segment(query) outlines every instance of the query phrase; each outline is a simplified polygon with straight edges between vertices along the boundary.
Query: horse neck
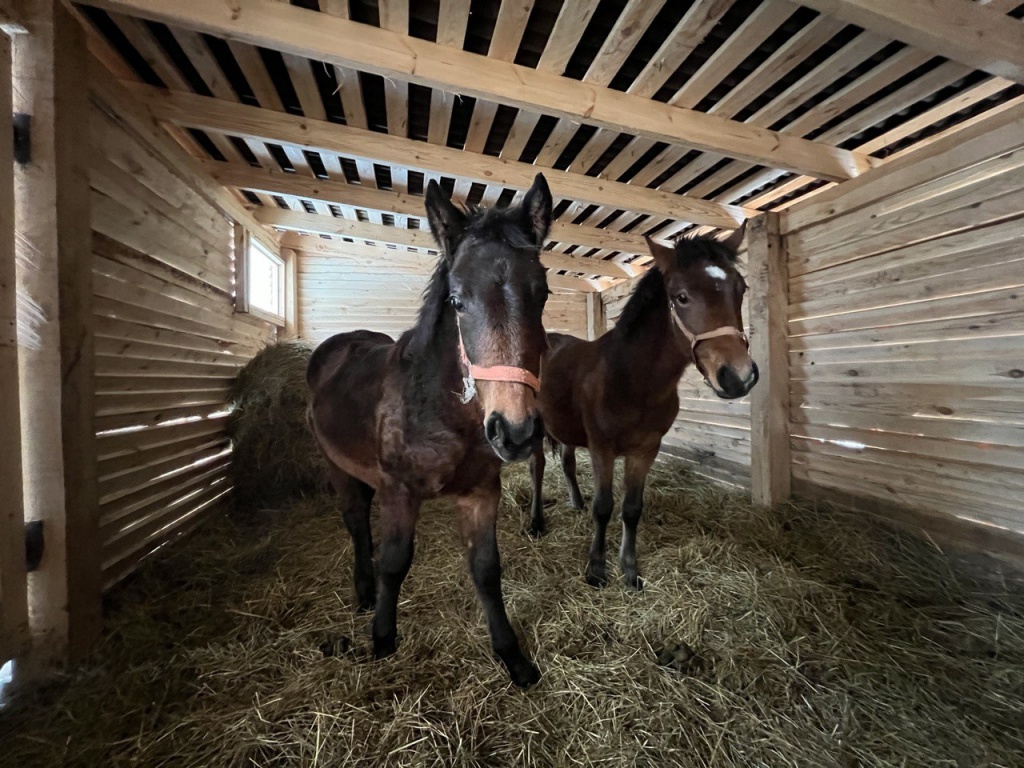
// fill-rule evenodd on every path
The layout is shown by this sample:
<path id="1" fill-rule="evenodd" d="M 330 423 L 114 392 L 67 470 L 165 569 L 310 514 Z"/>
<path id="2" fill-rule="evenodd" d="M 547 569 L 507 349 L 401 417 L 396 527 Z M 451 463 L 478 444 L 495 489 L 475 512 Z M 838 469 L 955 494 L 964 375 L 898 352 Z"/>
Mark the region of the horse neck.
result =
<path id="1" fill-rule="evenodd" d="M 459 354 L 459 343 L 458 330 L 452 312 L 446 310 L 437 323 L 435 331 L 429 342 L 412 357 L 411 362 L 412 373 L 411 384 L 416 390 L 415 395 L 417 400 L 427 399 L 432 402 L 451 400 L 455 402 L 454 393 L 462 394 L 462 382 L 464 373 Z"/>
<path id="2" fill-rule="evenodd" d="M 619 331 L 616 347 L 616 357 L 624 363 L 623 367 L 634 374 L 631 378 L 633 391 L 657 392 L 667 388 L 674 388 L 692 359 L 689 345 L 681 339 L 674 329 L 667 297 L 662 292 L 634 322 L 628 335 L 616 327 L 611 333 Z"/>

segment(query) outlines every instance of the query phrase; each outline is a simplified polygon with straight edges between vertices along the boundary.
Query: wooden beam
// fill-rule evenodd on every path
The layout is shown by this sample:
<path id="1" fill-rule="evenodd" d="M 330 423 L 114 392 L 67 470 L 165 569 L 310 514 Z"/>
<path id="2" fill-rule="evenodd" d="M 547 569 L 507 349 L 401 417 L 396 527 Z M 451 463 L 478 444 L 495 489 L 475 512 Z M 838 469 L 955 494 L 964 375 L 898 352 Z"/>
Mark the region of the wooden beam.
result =
<path id="1" fill-rule="evenodd" d="M 405 262 L 409 261 L 408 257 L 419 257 L 414 263 L 422 268 L 422 273 L 429 273 L 435 266 L 437 255 L 411 252 L 403 250 L 398 251 L 377 245 L 332 241 L 310 236 L 294 235 L 285 235 L 283 242 L 286 247 L 296 250 L 302 255 L 328 256 L 341 259 L 357 258 L 365 266 L 368 258 L 372 262 L 383 264 L 394 262 L 398 258 Z M 590 281 L 582 278 L 563 275 L 547 274 L 549 288 L 586 293 L 597 292 L 598 288 Z"/>
<path id="2" fill-rule="evenodd" d="M 436 242 L 429 230 L 409 229 L 282 209 L 255 209 L 254 214 L 260 223 L 282 229 L 416 247 L 437 251 Z M 541 255 L 541 261 L 548 269 L 570 271 L 588 275 L 596 275 L 623 279 L 632 277 L 632 272 L 615 262 L 558 254 L 545 251 Z M 287 235 L 282 240 L 282 246 L 287 245 L 291 241 Z"/>
<path id="3" fill-rule="evenodd" d="M 543 171 L 553 194 L 572 200 L 731 229 L 754 213 L 738 206 L 730 206 L 661 191 L 473 153 L 404 138 L 193 94 L 168 91 L 150 86 L 124 83 L 155 120 L 192 128 L 275 141 L 283 144 L 323 150 L 377 161 L 395 166 L 525 190 L 531 186 L 537 173 Z"/>
<path id="4" fill-rule="evenodd" d="M 11 0 L 0 0 L 0 31 L 8 36 L 12 36 L 22 34 L 26 34 L 28 31 L 21 19 L 21 15 L 17 9 L 13 8 Z"/>
<path id="5" fill-rule="evenodd" d="M 760 379 L 751 392 L 751 483 L 753 500 L 760 504 L 775 505 L 789 498 L 791 483 L 789 424 L 789 370 L 787 336 L 788 277 L 787 258 L 780 233 L 779 214 L 767 213 L 752 220 L 747 234 L 748 246 L 748 281 L 750 285 L 750 328 L 751 354 L 759 367 Z"/>
<path id="6" fill-rule="evenodd" d="M 33 647 L 25 666 L 32 677 L 66 661 L 82 659 L 99 636 L 101 621 L 100 549 L 95 434 L 92 275 L 88 152 L 82 152 L 82 125 L 88 110 L 87 54 L 82 26 L 56 0 L 27 0 L 20 5 L 29 34 L 15 37 L 14 111 L 32 115 L 31 161 L 15 167 L 16 226 L 19 236 L 18 292 L 37 310 L 25 326 L 19 351 L 26 520 L 43 521 L 46 546 L 42 567 L 29 578 L 30 619 Z"/>
<path id="7" fill-rule="evenodd" d="M 158 0 L 87 0 L 90 5 L 303 56 L 342 67 L 351 67 L 367 72 L 572 120 L 579 120 L 603 128 L 703 150 L 833 180 L 852 178 L 873 165 L 868 157 L 750 125 L 584 83 L 547 72 L 462 51 L 404 35 L 271 0 L 178 0 L 174 4 Z"/>
<path id="8" fill-rule="evenodd" d="M 980 3 L 962 0 L 813 0 L 799 0 L 802 4 L 845 21 L 993 75 L 1024 83 L 1024 23 Z"/>
<path id="9" fill-rule="evenodd" d="M 589 293 L 586 297 L 587 329 L 587 338 L 590 340 L 598 339 L 607 330 L 603 298 L 601 293 Z"/>
<path id="10" fill-rule="evenodd" d="M 17 292 L 15 258 L 15 219 L 13 134 L 6 131 L 0 140 L 0 170 L 3 174 L 0 186 L 0 496 L 4 501 L 0 508 L 0 665 L 25 652 L 28 635 L 27 578 L 24 553 L 24 501 L 22 477 L 22 454 L 17 324 Z M 5 35 L 0 35 L 0 114 L 12 114 L 11 77 L 12 73 L 11 40 Z"/>
<path id="11" fill-rule="evenodd" d="M 209 160 L 203 163 L 205 173 L 226 186 L 324 201 L 367 210 L 401 214 L 420 218 L 426 221 L 423 198 L 415 195 L 372 189 L 345 182 L 313 179 L 292 174 Z M 621 251 L 626 253 L 648 255 L 646 244 L 640 235 L 555 221 L 552 225 L 549 241 Z"/>

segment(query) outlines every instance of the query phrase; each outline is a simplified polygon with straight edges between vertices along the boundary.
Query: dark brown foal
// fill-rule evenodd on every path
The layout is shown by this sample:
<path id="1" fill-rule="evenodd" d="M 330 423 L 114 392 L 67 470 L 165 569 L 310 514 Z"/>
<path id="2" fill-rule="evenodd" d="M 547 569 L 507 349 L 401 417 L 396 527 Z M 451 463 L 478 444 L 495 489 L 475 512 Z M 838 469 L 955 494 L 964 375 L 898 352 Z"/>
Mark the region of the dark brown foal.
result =
<path id="1" fill-rule="evenodd" d="M 332 481 L 343 500 L 343 517 L 354 544 L 354 580 L 359 609 L 377 607 L 372 626 L 375 656 L 384 657 L 396 651 L 398 594 L 413 560 L 415 526 L 422 501 L 444 495 L 456 496 L 459 523 L 474 584 L 486 613 L 493 646 L 515 683 L 526 686 L 539 680 L 539 671 L 523 652 L 506 615 L 501 587 L 501 564 L 495 535 L 502 462 L 528 458 L 543 434 L 537 404 L 541 355 L 547 345 L 541 319 L 548 291 L 539 253 L 550 225 L 552 201 L 545 179 L 539 175 L 519 207 L 485 211 L 456 209 L 432 181 L 426 193 L 427 214 L 442 254 L 425 296 L 417 325 L 395 342 L 383 334 L 362 330 L 329 338 L 313 354 L 307 376 L 312 395 L 308 421 L 332 469 Z M 375 583 L 369 506 L 376 493 L 380 502 L 380 546 Z"/>
<path id="2" fill-rule="evenodd" d="M 615 327 L 599 339 L 590 342 L 559 334 L 549 334 L 549 351 L 544 361 L 544 378 L 540 399 L 546 432 L 558 445 L 571 503 L 577 510 L 584 507 L 576 477 L 575 451 L 579 446 L 590 449 L 595 485 L 593 503 L 594 532 L 586 574 L 587 583 L 599 587 L 607 584 L 606 532 L 614 504 L 612 487 L 615 458 L 625 457 L 625 491 L 622 507 L 623 528 L 620 561 L 624 583 L 636 589 L 642 588 L 637 566 L 636 541 L 646 477 L 679 410 L 678 383 L 686 367 L 693 362 L 711 387 L 722 398 L 742 398 L 758 380 L 757 365 L 751 360 L 740 314 L 745 284 L 735 267 L 736 251 L 744 236 L 742 227 L 722 243 L 707 237 L 681 239 L 673 250 L 648 240 L 656 265 L 640 281 Z M 545 460 L 542 446 L 532 456 L 533 491 L 531 532 L 538 536 L 544 532 L 542 485 Z"/>

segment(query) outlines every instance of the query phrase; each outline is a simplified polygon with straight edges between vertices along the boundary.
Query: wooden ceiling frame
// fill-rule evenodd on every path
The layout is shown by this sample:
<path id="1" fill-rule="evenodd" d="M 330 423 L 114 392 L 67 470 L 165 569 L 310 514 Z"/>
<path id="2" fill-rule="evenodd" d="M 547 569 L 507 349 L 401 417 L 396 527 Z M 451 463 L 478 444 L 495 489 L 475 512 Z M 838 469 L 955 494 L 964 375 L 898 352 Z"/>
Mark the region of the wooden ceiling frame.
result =
<path id="1" fill-rule="evenodd" d="M 860 101 L 868 105 L 814 140 L 840 144 L 970 73 L 969 69 L 950 61 L 876 103 L 864 100 L 933 56 L 930 51 L 906 49 L 779 129 L 800 136 L 829 120 Z M 569 252 L 588 253 L 585 259 L 613 263 L 629 260 L 633 270 L 648 260 L 639 234 L 620 234 L 622 227 L 667 237 L 692 224 L 682 219 L 572 201 L 560 218 L 578 225 L 555 223 L 565 228 L 549 253 Z M 786 199 L 819 177 L 794 176 L 771 166 L 750 174 L 753 164 L 741 160 L 729 162 L 708 175 L 725 156 L 705 151 L 658 187 L 665 192 L 709 197 L 724 205 L 746 200 L 745 209 L 781 208 L 795 201 Z M 672 105 L 694 106 L 792 13 L 795 7 L 786 0 L 764 0 L 669 100 Z M 780 77 L 844 26 L 836 17 L 823 14 L 803 27 L 739 83 L 706 108 L 709 114 L 732 119 L 759 92 L 765 73 Z M 675 66 L 671 57 L 688 55 L 732 4 L 727 0 L 695 0 L 638 76 L 626 88 L 629 94 L 648 97 L 647 89 L 661 87 Z M 744 121 L 774 126 L 770 115 L 814 96 L 846 69 L 857 66 L 892 41 L 869 32 L 863 33 Z M 1013 84 L 996 77 L 972 87 L 854 148 L 855 153 L 866 155 L 905 139 L 964 108 L 979 104 Z M 597 0 L 564 4 L 541 51 L 537 70 L 561 76 L 597 6 Z M 628 0 L 590 65 L 583 85 L 600 84 L 602 73 L 617 70 L 638 40 L 631 22 L 654 12 L 639 0 Z M 630 168 L 630 187 L 646 186 L 688 151 L 672 145 L 638 169 L 629 167 L 656 144 L 638 135 L 596 177 L 614 181 Z M 302 215 L 312 207 L 322 218 L 334 220 L 329 202 L 350 218 L 369 216 L 372 223 L 383 223 L 382 215 L 392 214 L 399 229 L 405 229 L 406 215 L 420 217 L 422 210 L 355 209 L 336 199 L 322 201 L 291 184 L 292 196 L 283 190 L 267 190 Z M 252 44 L 226 41 L 263 108 L 280 109 L 279 100 Z M 147 35 L 143 23 L 113 14 L 116 24 L 136 28 L 126 36 L 172 90 L 191 91 L 170 61 L 158 70 L 160 44 Z M 467 30 L 468 0 L 440 0 L 435 47 L 454 47 L 461 56 Z M 315 90 L 309 67 L 320 65 L 291 54 L 288 71 L 306 117 L 323 121 L 324 102 Z M 503 159 L 517 159 L 541 115 L 521 108 L 515 115 L 500 152 Z M 432 87 L 428 144 L 444 145 L 453 99 L 451 92 Z M 570 172 L 586 172 L 620 135 L 616 130 L 599 129 L 571 159 Z M 366 126 L 362 98 L 348 98 L 359 79 L 354 68 L 334 67 L 339 85 L 350 90 L 342 100 L 347 124 Z M 486 137 L 496 103 L 479 100 L 464 143 L 470 152 Z M 381 25 L 404 36 L 408 31 L 408 0 L 382 0 Z M 536 162 L 558 155 L 580 126 L 571 118 L 555 125 Z M 521 40 L 528 12 L 506 1 L 498 7 L 497 28 Z M 296 173 L 287 178 L 320 188 L 323 183 L 306 164 L 301 146 L 281 144 Z M 234 93 L 226 93 L 217 63 L 200 57 L 197 68 L 212 92 L 234 102 Z M 238 172 L 241 158 L 227 134 L 211 130 L 206 135 L 230 162 L 230 173 Z M 279 168 L 267 141 L 243 140 L 263 167 Z M 375 188 L 374 161 L 355 158 L 361 185 Z M 336 153 L 317 152 L 332 180 L 345 178 Z M 323 13 L 348 18 L 348 0 L 318 0 Z M 483 189 L 482 204 L 493 204 L 507 187 L 480 179 Z M 164 124 L 179 141 L 200 157 L 207 156 L 183 130 Z M 279 203 L 269 194 L 247 187 L 247 196 L 276 211 Z M 991 0 L 986 10 L 999 15 L 1013 9 L 1013 0 Z M 456 176 L 457 200 L 481 188 Z M 380 162 L 391 172 L 393 189 L 402 190 L 401 166 Z M 509 53 L 492 39 L 488 54 L 507 61 Z M 105 62 L 123 78 L 124 65 L 108 56 Z M 569 231 L 594 233 L 601 238 L 567 237 Z M 380 31 L 371 25 L 351 23 L 361 30 Z M 390 101 L 387 112 L 389 128 L 394 131 Z M 427 171 L 425 180 L 442 174 Z M 258 4 L 244 0 L 242 5 L 251 8 Z"/>
<path id="2" fill-rule="evenodd" d="M 609 206 L 666 218 L 683 219 L 717 227 L 732 228 L 756 213 L 738 206 L 730 206 L 640 186 L 605 180 L 430 144 L 392 135 L 358 129 L 322 120 L 316 120 L 230 101 L 136 84 L 125 85 L 155 120 L 183 127 L 230 134 L 249 139 L 267 140 L 301 149 L 322 150 L 413 169 L 524 190 L 529 188 L 538 172 L 543 172 L 554 196 L 601 206 Z"/>
<path id="3" fill-rule="evenodd" d="M 1024 84 L 1024 22 L 1012 23 L 1001 10 L 990 8 L 986 1 L 972 2 L 963 0 L 798 0 L 801 4 L 844 21 L 897 39 L 914 47 L 993 75 Z"/>
<path id="4" fill-rule="evenodd" d="M 85 0 L 88 5 L 251 44 L 393 79 L 453 92 L 654 140 L 699 149 L 834 181 L 853 178 L 876 164 L 871 158 L 837 148 L 682 107 L 671 105 L 445 46 L 273 0 L 174 0 Z"/>

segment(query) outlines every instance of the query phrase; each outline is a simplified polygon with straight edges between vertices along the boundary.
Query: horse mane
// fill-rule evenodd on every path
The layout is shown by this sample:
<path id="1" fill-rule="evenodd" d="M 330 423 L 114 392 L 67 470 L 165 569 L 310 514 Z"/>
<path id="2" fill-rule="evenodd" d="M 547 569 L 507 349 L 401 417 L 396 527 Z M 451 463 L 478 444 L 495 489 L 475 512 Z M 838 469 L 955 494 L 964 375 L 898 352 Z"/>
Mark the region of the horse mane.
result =
<path id="1" fill-rule="evenodd" d="M 425 289 L 416 324 L 399 339 L 402 357 L 425 350 L 436 333 L 449 295 L 448 284 L 450 262 L 443 254 L 439 254 L 437 264 Z M 519 208 L 483 208 L 473 205 L 464 205 L 463 209 L 467 217 L 463 241 L 472 238 L 479 241 L 498 240 L 517 250 L 524 249 L 537 250 L 537 246 L 522 229 Z"/>
<path id="2" fill-rule="evenodd" d="M 657 266 L 652 266 L 640 280 L 626 304 L 616 325 L 628 336 L 635 327 L 651 310 L 662 304 L 667 304 L 667 299 L 663 274 Z M 723 263 L 733 267 L 737 260 L 737 254 L 709 235 L 678 239 L 675 246 L 676 257 L 681 265 L 703 260 L 712 263 Z"/>
<path id="3" fill-rule="evenodd" d="M 667 304 L 667 298 L 665 292 L 664 278 L 659 268 L 653 265 L 640 280 L 623 309 L 615 327 L 627 335 L 631 334 L 639 322 L 648 315 L 650 311 L 660 304 Z"/>

